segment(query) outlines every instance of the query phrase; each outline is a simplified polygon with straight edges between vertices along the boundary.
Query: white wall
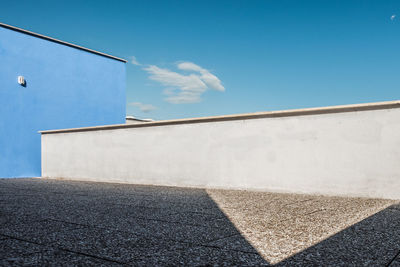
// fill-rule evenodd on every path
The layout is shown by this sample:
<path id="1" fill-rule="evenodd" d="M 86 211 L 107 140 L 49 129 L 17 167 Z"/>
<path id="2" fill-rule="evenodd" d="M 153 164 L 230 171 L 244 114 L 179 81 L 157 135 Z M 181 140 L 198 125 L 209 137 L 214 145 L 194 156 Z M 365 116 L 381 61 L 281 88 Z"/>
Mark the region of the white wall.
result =
<path id="1" fill-rule="evenodd" d="M 400 108 L 327 114 L 238 120 L 188 124 L 184 124 L 62 133 L 48 133 L 42 135 L 42 177 L 48 177 L 99 181 L 181 186 L 214 187 L 278 191 L 393 198 L 400 199 Z"/>

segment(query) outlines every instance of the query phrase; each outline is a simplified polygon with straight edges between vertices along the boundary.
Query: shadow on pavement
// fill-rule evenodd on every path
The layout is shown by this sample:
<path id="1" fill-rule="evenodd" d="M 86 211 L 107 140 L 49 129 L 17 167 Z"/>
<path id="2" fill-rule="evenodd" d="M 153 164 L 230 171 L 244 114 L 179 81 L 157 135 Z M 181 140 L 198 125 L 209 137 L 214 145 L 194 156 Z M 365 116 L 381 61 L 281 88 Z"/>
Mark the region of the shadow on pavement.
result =
<path id="1" fill-rule="evenodd" d="M 8 179 L 0 181 L 0 265 L 100 265 L 118 265 L 122 264 L 151 266 L 158 265 L 206 265 L 210 264 L 225 265 L 269 265 L 243 238 L 244 251 L 227 249 L 216 243 L 222 239 L 241 235 L 236 228 L 210 198 L 205 190 L 164 187 L 122 185 L 114 184 L 22 179 Z"/>

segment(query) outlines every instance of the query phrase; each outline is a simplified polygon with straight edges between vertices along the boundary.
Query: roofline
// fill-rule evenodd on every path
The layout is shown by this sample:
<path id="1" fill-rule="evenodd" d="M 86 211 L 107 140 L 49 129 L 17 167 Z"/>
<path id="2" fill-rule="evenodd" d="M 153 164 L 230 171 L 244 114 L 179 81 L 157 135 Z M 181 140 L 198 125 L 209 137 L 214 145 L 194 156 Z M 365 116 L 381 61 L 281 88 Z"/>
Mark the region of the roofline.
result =
<path id="1" fill-rule="evenodd" d="M 90 49 L 81 46 L 66 42 L 53 38 L 43 35 L 26 30 L 6 24 L 0 22 L 0 26 L 4 28 L 19 32 L 26 34 L 46 40 L 53 42 L 71 47 L 88 52 L 102 56 L 109 58 L 126 63 L 128 61 L 127 60 L 110 55 Z"/>
<path id="2" fill-rule="evenodd" d="M 101 126 L 77 128 L 53 130 L 39 131 L 39 133 L 44 134 L 80 132 L 103 130 L 109 130 L 131 128 L 162 126 L 182 124 L 189 124 L 200 123 L 215 122 L 239 120 L 270 118 L 287 117 L 296 116 L 315 115 L 335 113 L 378 110 L 400 108 L 400 100 L 395 101 L 379 102 L 371 103 L 346 105 L 322 107 L 276 111 L 251 113 L 219 116 L 182 119 L 148 122 L 141 124 L 122 124 Z"/>

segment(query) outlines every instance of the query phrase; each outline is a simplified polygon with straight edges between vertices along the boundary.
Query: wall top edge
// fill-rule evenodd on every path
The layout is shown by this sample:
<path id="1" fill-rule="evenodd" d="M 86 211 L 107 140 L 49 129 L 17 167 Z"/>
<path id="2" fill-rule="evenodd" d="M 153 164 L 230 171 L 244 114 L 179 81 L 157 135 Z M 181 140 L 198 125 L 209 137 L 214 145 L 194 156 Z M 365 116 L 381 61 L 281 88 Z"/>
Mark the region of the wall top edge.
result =
<path id="1" fill-rule="evenodd" d="M 126 63 L 128 61 L 127 60 L 120 58 L 107 54 L 94 50 L 77 45 L 60 40 L 50 37 L 36 33 L 6 24 L 0 22 L 0 27 L 15 31 L 29 35 L 46 40 L 53 42 L 71 47 L 88 52 L 102 56 L 109 58 Z"/>
<path id="2" fill-rule="evenodd" d="M 63 133 L 76 132 L 106 130 L 148 127 L 173 125 L 184 124 L 204 123 L 209 122 L 216 122 L 238 120 L 242 120 L 266 118 L 272 118 L 296 116 L 313 115 L 350 112 L 376 110 L 400 108 L 400 100 L 392 101 L 370 103 L 332 106 L 311 108 L 286 110 L 262 112 L 240 114 L 205 117 L 170 120 L 148 122 L 144 122 L 139 124 L 121 124 L 100 126 L 76 128 L 40 131 L 38 133 L 45 134 Z"/>

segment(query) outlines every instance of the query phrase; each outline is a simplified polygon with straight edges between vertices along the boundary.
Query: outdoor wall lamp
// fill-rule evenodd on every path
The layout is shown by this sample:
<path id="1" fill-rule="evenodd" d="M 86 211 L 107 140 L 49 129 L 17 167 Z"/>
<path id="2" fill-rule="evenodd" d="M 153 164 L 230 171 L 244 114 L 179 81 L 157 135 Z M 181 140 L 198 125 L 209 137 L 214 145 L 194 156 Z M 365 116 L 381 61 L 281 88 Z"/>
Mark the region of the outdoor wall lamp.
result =
<path id="1" fill-rule="evenodd" d="M 18 76 L 18 83 L 22 86 L 26 86 L 26 82 L 24 77 L 22 76 Z"/>

